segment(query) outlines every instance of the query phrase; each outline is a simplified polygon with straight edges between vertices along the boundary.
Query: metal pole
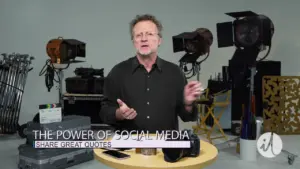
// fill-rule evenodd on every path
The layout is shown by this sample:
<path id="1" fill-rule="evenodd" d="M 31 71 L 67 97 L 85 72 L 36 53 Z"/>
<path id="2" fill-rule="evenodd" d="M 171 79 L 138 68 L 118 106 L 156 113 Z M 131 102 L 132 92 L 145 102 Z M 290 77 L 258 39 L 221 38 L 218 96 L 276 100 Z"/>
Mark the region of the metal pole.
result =
<path id="1" fill-rule="evenodd" d="M 200 64 L 196 63 L 196 66 L 195 66 L 197 73 L 197 81 L 200 81 Z"/>
<path id="2" fill-rule="evenodd" d="M 63 88 L 63 84 L 64 74 L 63 69 L 59 69 L 59 91 L 58 89 L 59 93 L 58 92 L 59 102 L 60 104 L 63 108 L 63 101 L 62 100 L 63 96 L 62 92 Z"/>

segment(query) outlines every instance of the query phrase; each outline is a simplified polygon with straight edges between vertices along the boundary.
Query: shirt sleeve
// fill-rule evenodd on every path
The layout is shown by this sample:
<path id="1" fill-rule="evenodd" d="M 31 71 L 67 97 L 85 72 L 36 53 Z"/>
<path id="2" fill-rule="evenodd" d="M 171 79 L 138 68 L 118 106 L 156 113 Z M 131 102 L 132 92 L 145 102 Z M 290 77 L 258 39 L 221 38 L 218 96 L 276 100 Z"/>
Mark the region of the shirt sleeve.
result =
<path id="1" fill-rule="evenodd" d="M 180 75 L 181 73 L 180 80 L 178 88 L 179 87 L 177 94 L 178 99 L 176 108 L 178 116 L 180 117 L 182 121 L 186 122 L 197 121 L 198 113 L 198 109 L 196 103 L 194 103 L 193 102 L 191 111 L 186 111 L 185 105 L 184 102 L 184 88 L 187 83 L 187 80 L 183 72 L 180 69 Z"/>
<path id="2" fill-rule="evenodd" d="M 104 83 L 103 92 L 104 98 L 102 102 L 101 103 L 100 117 L 103 123 L 111 125 L 115 125 L 117 124 L 116 113 L 117 107 L 118 109 L 117 99 L 119 95 L 118 89 L 119 89 L 117 85 L 118 85 L 117 80 L 117 73 L 115 69 L 113 68 L 109 73 L 105 79 Z"/>

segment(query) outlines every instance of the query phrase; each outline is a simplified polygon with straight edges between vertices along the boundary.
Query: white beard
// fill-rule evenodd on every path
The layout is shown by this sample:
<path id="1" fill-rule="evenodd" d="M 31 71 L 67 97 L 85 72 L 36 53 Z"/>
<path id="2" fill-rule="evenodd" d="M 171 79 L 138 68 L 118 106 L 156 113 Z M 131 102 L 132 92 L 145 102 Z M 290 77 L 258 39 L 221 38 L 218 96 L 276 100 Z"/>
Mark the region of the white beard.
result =
<path id="1" fill-rule="evenodd" d="M 145 52 L 139 52 L 138 50 L 139 55 L 143 56 L 141 57 L 146 57 L 150 56 L 152 52 L 151 51 L 150 49 L 149 51 Z"/>

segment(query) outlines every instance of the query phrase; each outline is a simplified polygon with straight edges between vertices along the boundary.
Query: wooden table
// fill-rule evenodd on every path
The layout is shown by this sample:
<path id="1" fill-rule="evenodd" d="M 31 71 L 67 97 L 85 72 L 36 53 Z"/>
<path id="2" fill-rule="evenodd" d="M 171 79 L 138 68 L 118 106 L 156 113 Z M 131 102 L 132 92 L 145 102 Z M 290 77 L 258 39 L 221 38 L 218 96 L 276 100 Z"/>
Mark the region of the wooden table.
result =
<path id="1" fill-rule="evenodd" d="M 95 155 L 95 159 L 99 160 L 99 161 L 108 166 L 117 169 L 173 169 L 200 169 L 205 167 L 211 164 L 217 159 L 218 151 L 216 147 L 209 143 L 201 140 L 200 145 L 201 149 L 199 157 L 184 158 L 177 162 L 171 163 L 165 162 L 163 152 L 159 149 L 156 156 L 147 156 L 135 153 L 135 149 L 127 150 L 123 153 L 130 154 L 131 158 L 119 160 L 108 156 L 103 154 L 104 149 L 95 149 L 94 151 Z"/>

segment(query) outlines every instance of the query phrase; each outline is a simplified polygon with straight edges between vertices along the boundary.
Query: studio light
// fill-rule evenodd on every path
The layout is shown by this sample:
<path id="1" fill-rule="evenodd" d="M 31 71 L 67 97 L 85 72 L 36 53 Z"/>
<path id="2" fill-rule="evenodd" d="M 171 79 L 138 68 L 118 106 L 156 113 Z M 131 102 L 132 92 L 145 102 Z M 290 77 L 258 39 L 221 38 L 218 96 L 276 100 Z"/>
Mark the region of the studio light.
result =
<path id="1" fill-rule="evenodd" d="M 39 76 L 45 75 L 45 83 L 49 93 L 54 85 L 54 81 L 58 83 L 59 83 L 59 103 L 62 104 L 62 92 L 63 78 L 64 76 L 62 71 L 66 69 L 71 65 L 69 64 L 83 62 L 85 61 L 75 60 L 78 57 L 85 58 L 86 56 L 86 43 L 83 42 L 76 39 L 65 39 L 61 37 L 57 37 L 59 38 L 49 40 L 47 44 L 46 45 L 46 52 L 49 58 L 50 59 L 47 59 L 45 64 L 39 74 Z M 57 75 L 57 79 L 55 79 L 55 75 Z M 62 67 L 64 64 L 66 64 L 66 66 Z"/>
<path id="2" fill-rule="evenodd" d="M 265 59 L 268 55 L 270 51 L 272 42 L 272 38 L 274 33 L 274 25 L 272 21 L 267 16 L 263 15 L 257 14 L 251 11 L 243 11 L 239 12 L 235 12 L 225 13 L 230 16 L 236 19 L 232 22 L 217 23 L 217 27 L 218 47 L 220 48 L 224 47 L 235 46 L 237 49 L 236 53 L 240 53 L 244 51 L 248 53 L 248 57 L 252 57 L 250 60 L 255 61 L 259 53 L 260 52 L 268 47 L 268 51 L 265 57 L 264 56 L 261 60 Z M 249 56 L 249 52 L 252 53 L 251 56 Z"/>
<path id="3" fill-rule="evenodd" d="M 85 43 L 75 39 L 64 39 L 61 37 L 56 38 L 58 39 L 52 39 L 48 42 L 46 47 L 46 51 L 51 60 L 51 63 L 64 64 L 72 62 L 76 62 L 75 59 L 76 57 L 80 57 L 85 58 L 86 56 L 86 45 Z M 76 61 L 79 62 L 81 61 Z"/>
<path id="4" fill-rule="evenodd" d="M 235 12 L 225 13 L 230 16 L 236 19 L 232 22 L 217 23 L 217 30 L 218 46 L 219 48 L 233 46 L 237 47 L 232 57 L 229 61 L 229 77 L 232 89 L 232 97 L 240 100 L 231 104 L 238 106 L 238 110 L 243 110 L 241 122 L 240 138 L 244 140 L 256 140 L 256 121 L 251 119 L 255 119 L 256 113 L 256 95 L 257 90 L 253 90 L 258 86 L 254 86 L 255 82 L 255 79 L 258 80 L 256 73 L 258 72 L 256 68 L 257 63 L 265 59 L 269 54 L 272 44 L 272 39 L 274 32 L 274 25 L 270 18 L 264 15 L 258 14 L 251 11 L 243 11 L 239 12 Z M 268 51 L 265 56 L 260 59 L 257 59 L 260 52 L 266 49 L 268 46 Z M 248 94 L 248 98 L 244 96 Z"/>
<path id="5" fill-rule="evenodd" d="M 212 45 L 213 41 L 213 34 L 208 29 L 204 28 L 199 28 L 194 31 L 190 32 L 184 32 L 179 34 L 172 37 L 173 45 L 173 51 L 174 53 L 179 52 L 186 52 L 183 57 L 179 60 L 180 64 L 180 66 L 186 74 L 187 78 L 191 78 L 192 77 L 200 71 L 200 64 L 204 61 L 206 60 L 209 55 L 210 51 L 210 46 Z M 200 61 L 196 61 L 202 56 L 206 54 L 206 57 Z M 187 68 L 187 64 L 191 64 L 193 66 L 190 70 Z"/>

